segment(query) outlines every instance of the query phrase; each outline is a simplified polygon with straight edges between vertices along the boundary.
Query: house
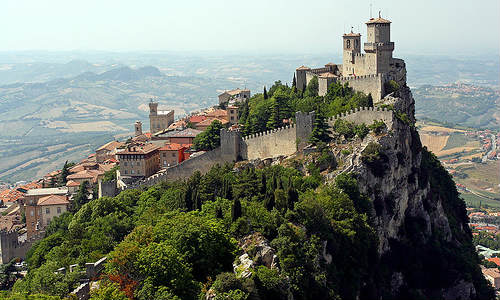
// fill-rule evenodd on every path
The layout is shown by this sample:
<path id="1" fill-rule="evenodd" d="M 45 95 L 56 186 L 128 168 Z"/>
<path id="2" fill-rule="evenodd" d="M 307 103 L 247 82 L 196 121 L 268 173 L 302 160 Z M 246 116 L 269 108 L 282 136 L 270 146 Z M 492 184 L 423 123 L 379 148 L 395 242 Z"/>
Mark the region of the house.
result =
<path id="1" fill-rule="evenodd" d="M 106 160 L 110 158 L 115 158 L 115 156 L 118 150 L 116 149 L 123 147 L 125 144 L 121 142 L 117 141 L 112 141 L 102 146 L 98 149 L 96 151 L 96 162 L 98 163 L 102 163 Z"/>
<path id="2" fill-rule="evenodd" d="M 158 171 L 160 164 L 159 147 L 152 144 L 130 144 L 125 150 L 118 153 L 118 157 L 120 164 L 120 174 L 121 178 L 136 179 L 143 177 L 149 177 Z"/>
<path id="3" fill-rule="evenodd" d="M 67 180 L 66 187 L 68 188 L 68 192 L 71 194 L 76 193 L 78 191 L 80 184 L 79 182 L 73 180 L 69 180 L 68 182 Z"/>
<path id="4" fill-rule="evenodd" d="M 219 102 L 219 104 L 225 104 L 232 100 L 239 102 L 245 101 L 245 100 L 250 98 L 250 90 L 248 89 L 233 89 L 235 90 L 226 91 L 221 94 L 218 96 Z"/>
<path id="5" fill-rule="evenodd" d="M 494 263 L 498 266 L 500 266 L 500 258 L 498 257 L 493 257 L 489 258 L 486 260 Z"/>
<path id="6" fill-rule="evenodd" d="M 49 195 L 44 197 L 43 197 L 38 200 L 39 216 L 39 228 L 45 228 L 50 222 L 53 218 L 58 216 L 65 212 L 69 210 L 69 203 L 67 195 Z"/>
<path id="7" fill-rule="evenodd" d="M 189 118 L 189 122 L 193 124 L 194 125 L 195 125 L 205 120 L 207 117 L 203 115 L 195 115 L 190 117 Z"/>
<path id="8" fill-rule="evenodd" d="M 217 120 L 223 124 L 221 125 L 225 125 L 229 123 L 230 122 L 225 119 L 213 118 L 207 118 L 207 119 L 201 122 L 196 125 L 196 129 L 202 131 L 206 130 L 215 120 Z"/>
<path id="9" fill-rule="evenodd" d="M 97 184 L 99 179 L 103 177 L 105 172 L 100 170 L 96 170 L 90 169 L 92 170 L 85 170 L 78 172 L 77 173 L 68 175 L 66 178 L 69 181 L 74 181 L 78 183 L 79 184 L 83 183 L 85 181 L 92 185 Z"/>
<path id="10" fill-rule="evenodd" d="M 68 188 L 44 188 L 27 190 L 24 194 L 23 198 L 20 199 L 20 207 L 23 207 L 26 219 L 27 237 L 30 238 L 37 235 L 41 230 L 42 232 L 47 223 L 59 211 L 66 211 L 69 203 L 67 200 L 68 194 Z M 49 209 L 48 213 L 42 210 L 42 206 L 44 208 L 48 207 Z M 49 196 L 59 196 L 54 198 Z M 66 205 L 66 210 L 62 207 Z M 50 208 L 54 207 L 54 209 Z"/>
<path id="11" fill-rule="evenodd" d="M 174 144 L 174 143 L 179 144 L 193 144 L 193 141 L 196 136 L 202 132 L 202 131 L 195 129 L 190 128 L 186 128 L 186 129 L 179 131 L 175 131 L 169 132 L 163 135 L 162 138 L 163 139 L 167 141 L 167 143 Z"/>
<path id="12" fill-rule="evenodd" d="M 187 148 L 189 148 L 184 145 L 174 143 L 170 144 L 167 144 L 159 149 L 160 155 L 160 161 L 161 165 L 160 168 L 165 168 L 170 166 L 174 166 L 186 159 L 184 153 L 184 152 Z"/>
<path id="13" fill-rule="evenodd" d="M 497 290 L 500 288 L 500 270 L 499 272 L 498 268 L 482 268 L 482 272 L 484 277 L 491 283 L 493 287 Z"/>
<path id="14" fill-rule="evenodd" d="M 205 114 L 207 119 L 210 118 L 216 118 L 221 120 L 224 119 L 224 120 L 228 120 L 228 113 L 226 110 L 218 109 L 214 109 L 216 110 L 210 111 Z"/>

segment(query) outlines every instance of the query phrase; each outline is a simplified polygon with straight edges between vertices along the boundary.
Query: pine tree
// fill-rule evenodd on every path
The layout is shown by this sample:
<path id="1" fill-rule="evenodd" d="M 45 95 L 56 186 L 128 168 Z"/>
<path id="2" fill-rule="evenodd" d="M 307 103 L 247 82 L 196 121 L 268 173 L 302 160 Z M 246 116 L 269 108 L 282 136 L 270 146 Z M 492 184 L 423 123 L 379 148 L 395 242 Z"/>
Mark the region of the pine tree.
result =
<path id="1" fill-rule="evenodd" d="M 273 97 L 270 109 L 271 111 L 270 116 L 267 123 L 266 124 L 266 128 L 269 129 L 275 129 L 279 127 L 280 123 L 280 118 L 279 105 L 275 99 Z"/>
<path id="2" fill-rule="evenodd" d="M 267 91 L 265 85 L 264 88 L 263 93 L 264 99 L 268 99 L 268 96 Z"/>
<path id="3" fill-rule="evenodd" d="M 264 196 L 266 194 L 267 188 L 267 179 L 265 174 L 263 172 L 261 176 L 260 190 L 260 194 Z"/>
<path id="4" fill-rule="evenodd" d="M 64 164 L 60 174 L 60 178 L 59 181 L 61 185 L 65 185 L 67 182 L 67 176 L 70 175 L 68 162 L 67 160 Z"/>
<path id="5" fill-rule="evenodd" d="M 315 120 L 313 126 L 314 127 L 309 140 L 312 144 L 317 145 L 317 144 L 322 142 L 327 143 L 331 141 L 329 126 L 326 121 L 324 116 L 318 110 L 318 112 L 315 117 Z"/>
<path id="6" fill-rule="evenodd" d="M 240 199 L 235 199 L 232 206 L 231 211 L 231 217 L 233 222 L 235 221 L 242 216 L 242 211 L 241 204 L 239 200 Z"/>
<path id="7" fill-rule="evenodd" d="M 296 88 L 296 74 L 294 73 L 292 84 L 293 85 L 291 86 Z"/>

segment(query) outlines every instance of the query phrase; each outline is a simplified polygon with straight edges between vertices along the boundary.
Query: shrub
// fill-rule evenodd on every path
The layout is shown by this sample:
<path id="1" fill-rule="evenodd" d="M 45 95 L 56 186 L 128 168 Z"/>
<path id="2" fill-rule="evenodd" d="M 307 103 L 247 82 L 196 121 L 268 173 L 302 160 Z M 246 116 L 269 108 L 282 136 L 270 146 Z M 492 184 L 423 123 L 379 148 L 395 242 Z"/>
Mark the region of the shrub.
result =
<path id="1" fill-rule="evenodd" d="M 354 131 L 356 135 L 357 136 L 361 139 L 364 139 L 369 132 L 369 128 L 363 123 L 364 124 L 357 125 L 355 126 Z"/>
<path id="2" fill-rule="evenodd" d="M 371 130 L 376 134 L 379 134 L 383 132 L 386 127 L 386 125 L 383 121 L 379 120 L 374 120 L 374 122 L 370 125 L 367 127 Z"/>
<path id="3" fill-rule="evenodd" d="M 385 90 L 387 94 L 398 91 L 400 88 L 399 84 L 395 81 L 393 80 L 387 81 L 384 85 Z"/>
<path id="4" fill-rule="evenodd" d="M 384 168 L 385 164 L 388 160 L 387 156 L 383 153 L 380 145 L 371 141 L 362 152 L 361 157 L 362 161 L 370 168 L 372 172 L 375 176 L 379 177 L 383 176 L 385 172 Z"/>
<path id="5" fill-rule="evenodd" d="M 352 138 L 356 135 L 355 130 L 354 132 L 355 127 L 353 123 L 341 119 L 337 119 L 334 124 L 333 126 L 333 130 L 343 136 L 348 140 Z"/>

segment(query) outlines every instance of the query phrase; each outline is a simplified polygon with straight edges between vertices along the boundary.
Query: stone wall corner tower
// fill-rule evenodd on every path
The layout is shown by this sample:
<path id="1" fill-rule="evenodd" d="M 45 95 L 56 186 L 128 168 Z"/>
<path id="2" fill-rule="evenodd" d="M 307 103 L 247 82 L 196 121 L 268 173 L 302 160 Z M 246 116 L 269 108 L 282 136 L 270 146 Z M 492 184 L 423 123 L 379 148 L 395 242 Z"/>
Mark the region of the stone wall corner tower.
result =
<path id="1" fill-rule="evenodd" d="M 370 19 L 366 24 L 367 26 L 367 41 L 364 45 L 364 49 L 366 53 L 366 70 L 368 74 L 388 73 L 390 70 L 390 65 L 393 58 L 392 56 L 394 48 L 394 44 L 390 38 L 390 27 L 391 21 L 381 18 L 380 14 L 379 12 L 379 17 Z"/>

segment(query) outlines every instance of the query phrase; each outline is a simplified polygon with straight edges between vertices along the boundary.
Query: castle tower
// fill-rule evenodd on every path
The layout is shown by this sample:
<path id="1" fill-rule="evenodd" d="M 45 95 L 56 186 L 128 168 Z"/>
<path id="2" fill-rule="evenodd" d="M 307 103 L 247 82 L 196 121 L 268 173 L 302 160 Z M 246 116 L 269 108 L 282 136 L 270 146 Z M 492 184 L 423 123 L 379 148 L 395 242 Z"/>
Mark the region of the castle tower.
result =
<path id="1" fill-rule="evenodd" d="M 342 70 L 343 76 L 364 75 L 360 73 L 364 73 L 363 67 L 358 62 L 358 68 L 356 68 L 356 55 L 361 55 L 361 35 L 358 33 L 354 33 L 351 29 L 351 32 L 343 35 L 343 63 Z"/>
<path id="2" fill-rule="evenodd" d="M 296 85 L 297 91 L 299 91 L 301 92 L 305 90 L 307 84 L 306 77 L 306 73 L 309 71 L 311 71 L 311 68 L 304 66 L 302 66 L 296 69 Z"/>
<path id="3" fill-rule="evenodd" d="M 149 115 L 150 125 L 150 130 L 151 134 L 153 134 L 166 129 L 174 122 L 174 110 L 158 110 L 158 103 L 151 100 L 149 104 L 150 111 Z"/>
<path id="4" fill-rule="evenodd" d="M 368 75 L 369 74 L 388 73 L 392 59 L 392 55 L 394 48 L 394 43 L 390 41 L 390 27 L 391 21 L 381 18 L 379 11 L 379 17 L 370 19 L 367 23 L 367 41 L 364 45 L 364 49 L 366 53 L 366 70 Z"/>
<path id="5" fill-rule="evenodd" d="M 135 124 L 135 136 L 138 136 L 142 135 L 142 122 L 138 121 L 136 121 Z"/>

